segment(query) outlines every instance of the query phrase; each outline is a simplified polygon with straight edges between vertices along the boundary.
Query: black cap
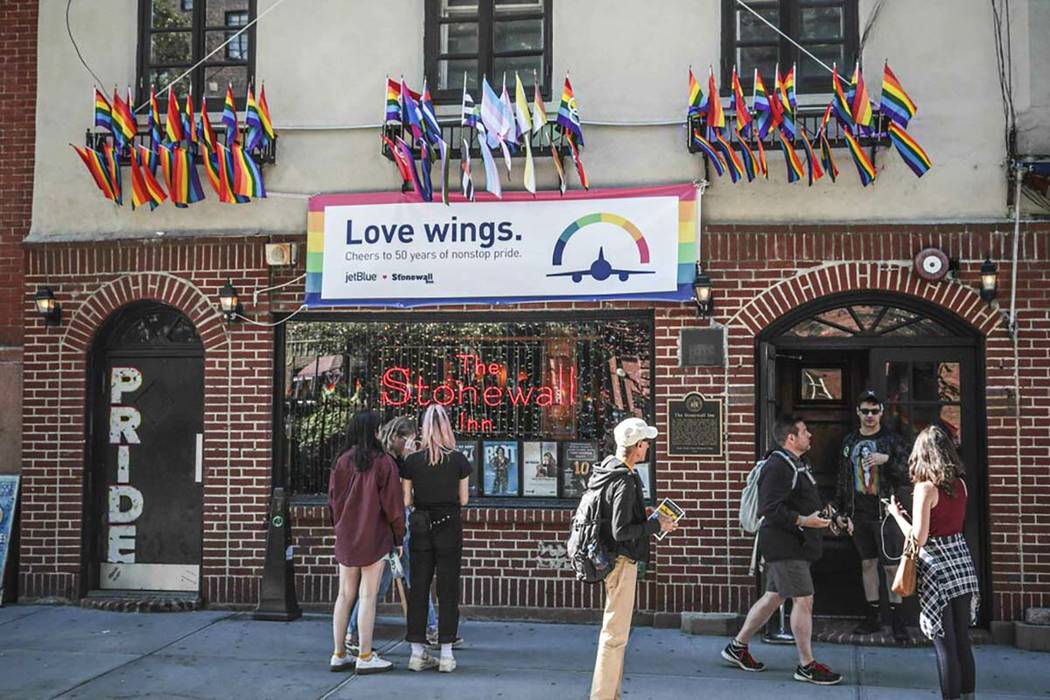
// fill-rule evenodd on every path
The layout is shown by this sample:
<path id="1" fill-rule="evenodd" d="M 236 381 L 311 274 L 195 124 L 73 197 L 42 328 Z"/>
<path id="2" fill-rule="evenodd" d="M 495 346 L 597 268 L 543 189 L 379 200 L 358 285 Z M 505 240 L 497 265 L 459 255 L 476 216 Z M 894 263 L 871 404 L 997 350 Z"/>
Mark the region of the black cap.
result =
<path id="1" fill-rule="evenodd" d="M 867 389 L 861 393 L 856 402 L 857 407 L 864 403 L 874 403 L 882 406 L 882 401 L 874 390 L 870 389 Z"/>

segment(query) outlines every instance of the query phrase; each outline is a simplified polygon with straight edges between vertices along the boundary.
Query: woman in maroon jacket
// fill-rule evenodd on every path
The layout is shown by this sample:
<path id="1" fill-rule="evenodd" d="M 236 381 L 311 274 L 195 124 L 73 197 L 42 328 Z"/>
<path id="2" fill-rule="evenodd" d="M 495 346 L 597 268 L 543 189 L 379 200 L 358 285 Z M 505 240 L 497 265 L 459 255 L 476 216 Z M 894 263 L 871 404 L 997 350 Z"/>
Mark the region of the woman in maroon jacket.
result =
<path id="1" fill-rule="evenodd" d="M 344 645 L 350 611 L 356 596 L 360 593 L 359 623 L 360 647 L 355 669 L 358 674 L 375 673 L 390 670 L 393 665 L 371 650 L 376 604 L 376 594 L 386 556 L 395 546 L 400 547 L 405 531 L 402 489 L 396 464 L 384 451 L 377 437 L 380 424 L 379 415 L 373 411 L 364 411 L 353 415 L 348 428 L 348 449 L 337 458 L 330 477 L 329 502 L 335 534 L 335 556 L 339 565 L 339 589 L 333 617 L 334 652 L 330 661 L 330 671 L 349 670 L 354 664 L 352 657 L 346 655 Z"/>

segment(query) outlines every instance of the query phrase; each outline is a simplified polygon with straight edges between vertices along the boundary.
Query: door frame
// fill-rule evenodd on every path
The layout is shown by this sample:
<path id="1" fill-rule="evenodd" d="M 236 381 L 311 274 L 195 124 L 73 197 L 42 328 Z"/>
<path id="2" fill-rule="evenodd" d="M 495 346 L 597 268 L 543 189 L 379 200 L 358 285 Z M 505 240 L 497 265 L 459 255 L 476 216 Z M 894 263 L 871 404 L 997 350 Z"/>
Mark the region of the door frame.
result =
<path id="1" fill-rule="evenodd" d="M 89 591 L 101 590 L 99 583 L 100 568 L 99 534 L 96 529 L 101 517 L 102 489 L 106 489 L 107 483 L 96 462 L 95 433 L 99 395 L 109 395 L 107 379 L 102 373 L 108 359 L 164 358 L 199 358 L 202 364 L 202 376 L 206 371 L 204 345 L 198 336 L 196 344 L 174 345 L 146 345 L 132 350 L 111 347 L 115 334 L 130 320 L 158 309 L 175 312 L 196 331 L 196 327 L 183 311 L 173 306 L 149 299 L 131 303 L 116 310 L 101 323 L 89 348 L 86 365 L 85 416 L 81 533 L 81 572 L 78 594 L 83 598 Z M 202 490 L 201 517 L 201 571 L 204 565 L 204 507 Z M 198 594 L 203 590 L 203 576 L 199 576 Z M 108 430 L 108 426 L 102 425 L 99 430 Z M 202 411 L 205 398 L 202 391 Z M 204 376 L 204 387 L 208 386 Z"/>
<path id="2" fill-rule="evenodd" d="M 765 453 L 776 412 L 774 386 L 776 379 L 776 358 L 778 354 L 812 350 L 856 349 L 871 350 L 885 349 L 954 348 L 969 349 L 973 352 L 972 396 L 975 401 L 973 417 L 977 427 L 974 433 L 976 464 L 967 466 L 978 487 L 976 510 L 978 515 L 978 534 L 982 558 L 977 567 L 982 594 L 988 602 L 993 598 L 990 524 L 986 403 L 982 388 L 986 386 L 986 340 L 983 334 L 947 309 L 919 298 L 891 292 L 866 291 L 834 294 L 819 298 L 794 309 L 772 323 L 755 337 L 756 392 L 755 455 L 758 459 Z M 807 318 L 842 306 L 870 304 L 897 307 L 932 318 L 953 334 L 944 336 L 888 337 L 858 335 L 850 337 L 808 338 L 785 336 L 786 331 Z M 991 619 L 991 605 L 980 606 L 979 624 L 986 627 Z"/>

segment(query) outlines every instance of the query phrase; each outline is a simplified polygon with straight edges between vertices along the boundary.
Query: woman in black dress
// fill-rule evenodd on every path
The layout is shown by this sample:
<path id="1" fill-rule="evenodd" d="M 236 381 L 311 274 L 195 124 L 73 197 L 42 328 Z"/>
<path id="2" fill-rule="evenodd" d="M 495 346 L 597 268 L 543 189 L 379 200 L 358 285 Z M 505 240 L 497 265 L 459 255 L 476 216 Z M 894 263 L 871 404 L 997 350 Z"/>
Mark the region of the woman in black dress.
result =
<path id="1" fill-rule="evenodd" d="M 466 457 L 455 449 L 455 439 L 447 414 L 440 405 L 434 404 L 427 409 L 422 422 L 422 450 L 405 458 L 403 481 L 406 507 L 415 506 L 410 518 L 410 557 L 412 562 L 408 612 L 408 632 L 405 639 L 413 645 L 408 669 L 416 671 L 437 667 L 440 672 L 451 672 L 457 665 L 451 647 L 457 638 L 459 615 L 459 595 L 463 537 L 460 510 L 468 502 L 471 467 Z M 440 660 L 435 660 L 425 652 L 427 605 L 430 586 L 437 571 L 438 621 Z"/>

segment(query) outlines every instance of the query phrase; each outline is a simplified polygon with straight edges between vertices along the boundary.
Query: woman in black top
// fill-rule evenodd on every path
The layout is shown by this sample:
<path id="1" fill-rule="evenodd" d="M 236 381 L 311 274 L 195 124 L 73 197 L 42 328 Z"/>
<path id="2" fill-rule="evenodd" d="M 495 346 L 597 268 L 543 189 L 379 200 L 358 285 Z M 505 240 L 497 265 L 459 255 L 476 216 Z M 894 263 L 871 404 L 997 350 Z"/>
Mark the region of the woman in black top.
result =
<path id="1" fill-rule="evenodd" d="M 446 413 L 440 405 L 434 404 L 427 409 L 422 422 L 422 449 L 405 459 L 403 476 L 406 507 L 415 506 L 410 521 L 411 576 L 408 611 L 408 631 L 406 638 L 413 646 L 408 669 L 416 671 L 437 667 L 440 672 L 451 672 L 457 666 L 451 650 L 457 636 L 459 616 L 458 601 L 463 538 L 460 508 L 468 503 L 471 466 L 465 456 L 455 450 L 455 438 Z M 437 576 L 439 642 L 441 646 L 440 661 L 436 661 L 424 651 L 428 593 L 436 568 Z"/>

